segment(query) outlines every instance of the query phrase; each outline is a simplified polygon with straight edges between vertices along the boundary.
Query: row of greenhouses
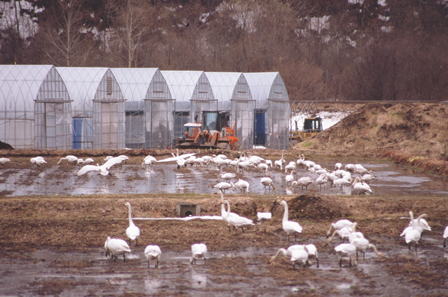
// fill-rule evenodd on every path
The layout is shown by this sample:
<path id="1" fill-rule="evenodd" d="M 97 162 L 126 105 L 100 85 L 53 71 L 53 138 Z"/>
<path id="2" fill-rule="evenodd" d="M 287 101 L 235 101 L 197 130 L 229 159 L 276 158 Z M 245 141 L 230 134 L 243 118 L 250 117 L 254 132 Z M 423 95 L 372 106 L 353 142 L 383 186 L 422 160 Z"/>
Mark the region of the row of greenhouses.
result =
<path id="1" fill-rule="evenodd" d="M 184 124 L 190 122 L 202 122 L 203 111 L 217 111 L 228 112 L 230 125 L 234 126 L 240 148 L 247 149 L 257 145 L 275 149 L 284 149 L 288 147 L 288 132 L 290 112 L 289 100 L 285 84 L 278 72 L 249 73 L 190 71 L 163 71 L 156 68 L 106 68 L 58 67 L 50 65 L 0 65 L 0 140 L 9 144 L 16 149 L 113 149 L 136 148 L 165 148 L 172 147 L 176 139 L 182 136 Z"/>

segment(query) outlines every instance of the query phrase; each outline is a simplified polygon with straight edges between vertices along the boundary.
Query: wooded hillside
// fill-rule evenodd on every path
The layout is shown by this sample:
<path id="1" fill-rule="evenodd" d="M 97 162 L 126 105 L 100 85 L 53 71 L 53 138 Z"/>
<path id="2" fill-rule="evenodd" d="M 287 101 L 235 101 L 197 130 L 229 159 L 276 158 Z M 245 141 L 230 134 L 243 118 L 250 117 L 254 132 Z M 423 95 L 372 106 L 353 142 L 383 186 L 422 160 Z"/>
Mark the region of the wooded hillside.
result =
<path id="1" fill-rule="evenodd" d="M 251 72 L 279 71 L 285 81 L 291 100 L 410 100 L 439 101 L 448 99 L 448 29 L 448 1 L 397 1 L 357 0 L 343 1 L 321 0 L 264 0 L 256 1 L 234 0 L 183 1 L 139 0 L 76 0 L 52 1 L 48 0 L 0 1 L 0 64 L 52 64 L 58 66 L 157 67 L 163 70 L 189 70 Z"/>

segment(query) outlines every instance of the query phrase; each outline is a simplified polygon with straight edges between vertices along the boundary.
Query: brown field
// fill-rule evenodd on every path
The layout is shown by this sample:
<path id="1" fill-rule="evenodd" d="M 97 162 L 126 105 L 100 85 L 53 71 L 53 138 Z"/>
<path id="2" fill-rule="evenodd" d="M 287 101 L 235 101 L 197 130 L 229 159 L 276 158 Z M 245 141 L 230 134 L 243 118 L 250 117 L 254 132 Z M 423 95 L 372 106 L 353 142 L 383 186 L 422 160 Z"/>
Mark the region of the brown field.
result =
<path id="1" fill-rule="evenodd" d="M 447 296 L 448 256 L 442 246 L 444 229 L 448 222 L 448 197 L 399 194 L 376 196 L 329 196 L 316 194 L 292 196 L 266 195 L 226 195 L 232 206 L 233 211 L 255 220 L 258 212 L 272 212 L 273 218 L 243 231 L 230 232 L 224 222 L 217 220 L 133 220 L 141 228 L 141 237 L 125 263 L 121 257 L 117 263 L 104 256 L 104 242 L 107 236 L 126 238 L 125 230 L 128 225 L 126 200 L 132 204 L 134 218 L 161 218 L 176 217 L 176 203 L 187 202 L 201 205 L 201 215 L 220 215 L 219 196 L 207 194 L 88 195 L 61 197 L 7 197 L 5 192 L 0 198 L 0 295 L 49 295 L 140 296 L 151 295 L 174 296 L 188 295 L 203 296 L 248 296 L 286 296 L 299 294 L 305 296 Z M 328 139 L 324 132 L 307 147 L 305 142 L 285 153 L 292 158 L 303 152 L 311 159 L 325 156 L 368 156 L 382 162 L 396 162 L 430 174 L 446 175 L 444 156 L 440 156 L 441 146 L 423 156 L 416 151 L 379 150 L 369 147 L 356 147 L 313 149 L 317 141 Z M 325 245 L 327 231 L 331 223 L 343 218 L 358 222 L 359 230 L 387 256 L 379 257 L 370 250 L 364 261 L 360 256 L 358 266 L 350 267 L 345 263 L 339 268 L 339 258 L 333 250 L 340 240 Z M 288 259 L 282 258 L 269 265 L 269 260 L 278 248 L 288 246 L 285 233 L 281 227 L 282 209 L 278 203 L 282 199 L 288 200 L 290 220 L 300 222 L 304 230 L 298 237 L 298 243 L 314 243 L 318 248 L 321 267 L 293 268 Z M 417 251 L 409 250 L 400 234 L 410 221 L 405 218 L 410 210 L 417 214 L 427 213 L 432 232 L 424 231 Z M 1 156 L 16 157 L 17 163 L 7 164 L 3 168 L 29 168 L 29 157 L 43 155 L 52 167 L 60 158 L 75 151 L 0 151 Z M 76 151 L 76 155 L 82 157 L 126 154 L 130 157 L 129 164 L 140 164 L 143 155 L 151 154 L 160 157 L 170 155 L 170 150 L 124 150 L 120 151 Z M 198 265 L 189 265 L 189 245 L 203 241 L 208 246 L 210 255 L 206 263 L 199 261 Z M 158 244 L 164 252 L 159 269 L 149 268 L 142 252 L 147 244 Z M 267 150 L 257 152 L 263 157 L 277 158 L 282 152 Z M 238 152 L 224 152 L 230 157 L 238 157 Z M 333 130 L 342 135 L 344 130 Z"/>

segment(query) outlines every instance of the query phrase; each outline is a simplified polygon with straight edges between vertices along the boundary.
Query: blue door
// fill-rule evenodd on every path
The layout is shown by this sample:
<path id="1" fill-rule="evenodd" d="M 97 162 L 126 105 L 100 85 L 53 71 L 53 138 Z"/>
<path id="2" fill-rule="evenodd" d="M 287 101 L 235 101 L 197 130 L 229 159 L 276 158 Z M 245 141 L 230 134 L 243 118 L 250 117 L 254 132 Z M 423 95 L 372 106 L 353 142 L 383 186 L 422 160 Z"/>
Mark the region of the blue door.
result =
<path id="1" fill-rule="evenodd" d="M 254 134 L 254 144 L 257 145 L 265 145 L 266 140 L 265 127 L 265 113 L 255 113 L 254 122 L 255 133 Z"/>
<path id="2" fill-rule="evenodd" d="M 83 119 L 81 118 L 73 118 L 73 145 L 73 149 L 82 149 L 82 123 Z"/>

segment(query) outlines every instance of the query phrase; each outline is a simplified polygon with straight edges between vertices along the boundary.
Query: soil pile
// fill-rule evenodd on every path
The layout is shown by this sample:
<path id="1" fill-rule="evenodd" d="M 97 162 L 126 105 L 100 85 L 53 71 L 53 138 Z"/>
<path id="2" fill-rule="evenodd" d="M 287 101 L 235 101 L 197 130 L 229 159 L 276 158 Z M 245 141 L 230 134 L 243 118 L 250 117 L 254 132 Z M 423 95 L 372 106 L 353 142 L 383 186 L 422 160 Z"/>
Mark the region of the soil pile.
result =
<path id="1" fill-rule="evenodd" d="M 328 198 L 311 195 L 301 195 L 291 199 L 288 202 L 289 219 L 294 219 L 298 220 L 303 219 L 309 219 L 314 220 L 323 219 L 332 220 L 338 218 L 351 216 L 347 207 L 341 203 L 339 204 L 335 203 Z M 275 217 L 282 217 L 283 213 L 283 209 L 278 200 L 275 200 L 272 205 L 271 211 Z"/>
<path id="2" fill-rule="evenodd" d="M 399 103 L 397 104 L 365 104 L 335 125 L 317 135 L 313 139 L 297 144 L 293 150 L 326 150 L 338 155 L 342 155 L 379 150 L 399 150 L 404 153 L 438 159 L 445 157 L 448 132 L 446 125 L 446 121 L 448 114 L 447 105 L 443 103 Z"/>

